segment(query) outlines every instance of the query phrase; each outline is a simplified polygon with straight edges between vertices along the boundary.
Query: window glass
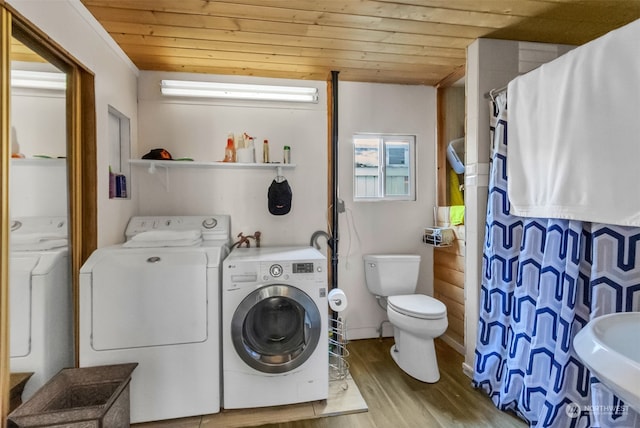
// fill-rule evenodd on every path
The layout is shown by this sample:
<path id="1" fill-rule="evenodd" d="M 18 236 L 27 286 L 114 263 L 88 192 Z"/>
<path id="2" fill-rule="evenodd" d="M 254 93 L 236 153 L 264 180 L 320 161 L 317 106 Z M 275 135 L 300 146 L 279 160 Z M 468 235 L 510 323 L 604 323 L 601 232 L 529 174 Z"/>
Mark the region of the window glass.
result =
<path id="1" fill-rule="evenodd" d="M 376 135 L 358 134 L 353 137 L 354 151 L 354 200 L 358 201 L 369 200 L 415 200 L 415 169 L 414 165 L 415 141 L 415 136 L 397 135 Z"/>

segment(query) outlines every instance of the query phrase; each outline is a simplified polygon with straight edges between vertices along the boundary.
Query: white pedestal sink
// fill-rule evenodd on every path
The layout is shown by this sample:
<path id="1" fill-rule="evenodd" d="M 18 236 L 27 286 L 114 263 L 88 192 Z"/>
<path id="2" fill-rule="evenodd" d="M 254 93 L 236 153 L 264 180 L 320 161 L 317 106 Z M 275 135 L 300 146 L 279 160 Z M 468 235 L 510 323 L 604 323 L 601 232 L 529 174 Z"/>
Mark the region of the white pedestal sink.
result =
<path id="1" fill-rule="evenodd" d="M 573 345 L 577 355 L 598 379 L 616 395 L 632 408 L 640 413 L 640 312 L 624 312 L 605 315 L 591 320 L 574 338 Z"/>

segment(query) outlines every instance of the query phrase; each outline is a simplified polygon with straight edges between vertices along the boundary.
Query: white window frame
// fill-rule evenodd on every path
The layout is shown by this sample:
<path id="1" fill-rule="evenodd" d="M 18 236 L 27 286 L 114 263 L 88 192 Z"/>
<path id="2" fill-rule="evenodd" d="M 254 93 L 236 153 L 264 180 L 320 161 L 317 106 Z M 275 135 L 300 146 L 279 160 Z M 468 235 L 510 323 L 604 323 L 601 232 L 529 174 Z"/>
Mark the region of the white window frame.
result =
<path id="1" fill-rule="evenodd" d="M 393 134 L 357 133 L 353 135 L 353 197 L 354 202 L 379 201 L 416 201 L 416 135 Z M 358 169 L 362 167 L 358 161 L 358 149 L 357 144 L 358 140 L 368 140 L 371 144 L 372 140 L 377 140 L 378 144 L 378 157 L 377 172 L 378 178 L 376 186 L 376 195 L 359 195 L 358 190 L 358 178 L 360 175 Z M 387 163 L 388 150 L 393 143 L 407 143 L 409 146 L 408 158 L 405 165 L 408 169 L 408 190 L 407 194 L 397 195 L 390 195 L 386 194 L 387 184 L 387 178 L 390 176 Z"/>

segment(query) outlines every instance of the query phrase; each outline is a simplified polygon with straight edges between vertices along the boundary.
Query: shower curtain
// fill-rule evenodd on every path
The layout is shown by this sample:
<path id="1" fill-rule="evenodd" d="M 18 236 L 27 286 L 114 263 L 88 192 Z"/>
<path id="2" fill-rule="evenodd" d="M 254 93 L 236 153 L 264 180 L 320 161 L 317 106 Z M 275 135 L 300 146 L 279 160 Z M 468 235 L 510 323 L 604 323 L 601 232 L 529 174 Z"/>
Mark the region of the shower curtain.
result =
<path id="1" fill-rule="evenodd" d="M 640 427 L 640 416 L 603 386 L 583 365 L 572 348 L 573 337 L 591 319 L 611 312 L 640 311 L 640 228 L 616 226 L 558 219 L 523 218 L 510 215 L 507 188 L 506 164 L 508 160 L 507 123 L 507 94 L 503 93 L 497 96 L 492 104 L 491 132 L 493 140 L 480 301 L 480 314 L 473 385 L 485 391 L 499 409 L 513 411 L 534 427 Z"/>

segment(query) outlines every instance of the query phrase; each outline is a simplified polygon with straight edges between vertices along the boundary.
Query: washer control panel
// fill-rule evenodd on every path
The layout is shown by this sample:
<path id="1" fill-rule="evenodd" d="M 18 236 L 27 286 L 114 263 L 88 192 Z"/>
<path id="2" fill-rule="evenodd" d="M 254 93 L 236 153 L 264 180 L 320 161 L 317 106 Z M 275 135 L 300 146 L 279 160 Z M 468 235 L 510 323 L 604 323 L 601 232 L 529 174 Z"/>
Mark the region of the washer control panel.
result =
<path id="1" fill-rule="evenodd" d="M 321 263 L 315 263 L 311 261 L 301 262 L 284 261 L 275 263 L 271 262 L 264 262 L 260 264 L 260 278 L 264 281 L 277 279 L 292 280 L 313 280 L 315 274 L 323 272 L 323 267 Z"/>
<path id="2" fill-rule="evenodd" d="M 212 215 L 208 216 L 137 216 L 130 219 L 125 232 L 126 239 L 129 240 L 134 236 L 141 233 L 151 231 L 186 231 L 197 230 L 201 231 L 204 240 L 225 240 L 229 239 L 230 229 L 230 219 L 228 215 Z"/>
<path id="3" fill-rule="evenodd" d="M 10 230 L 16 234 L 53 235 L 56 237 L 66 237 L 68 232 L 67 221 L 66 217 L 55 216 L 57 217 L 20 217 L 11 219 Z"/>

